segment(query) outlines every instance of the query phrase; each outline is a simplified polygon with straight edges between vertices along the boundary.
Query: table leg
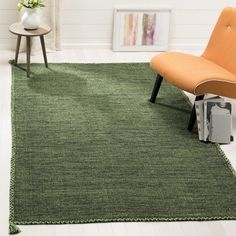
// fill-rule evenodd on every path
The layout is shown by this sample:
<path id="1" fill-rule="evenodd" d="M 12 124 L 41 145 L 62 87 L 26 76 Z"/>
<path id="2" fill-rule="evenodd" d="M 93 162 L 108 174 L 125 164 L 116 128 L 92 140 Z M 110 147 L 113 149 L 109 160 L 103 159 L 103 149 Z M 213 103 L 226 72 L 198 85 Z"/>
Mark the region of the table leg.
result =
<path id="1" fill-rule="evenodd" d="M 18 35 L 16 49 L 15 55 L 15 59 L 14 64 L 17 65 L 19 52 L 21 41 L 21 35 Z"/>
<path id="2" fill-rule="evenodd" d="M 45 45 L 44 36 L 40 36 L 40 39 L 43 53 L 45 65 L 47 69 L 48 68 L 48 64 L 47 60 L 46 49 Z"/>
<path id="3" fill-rule="evenodd" d="M 31 38 L 30 37 L 26 37 L 27 51 L 26 49 L 27 57 L 27 77 L 30 77 L 30 61 L 31 47 Z"/>

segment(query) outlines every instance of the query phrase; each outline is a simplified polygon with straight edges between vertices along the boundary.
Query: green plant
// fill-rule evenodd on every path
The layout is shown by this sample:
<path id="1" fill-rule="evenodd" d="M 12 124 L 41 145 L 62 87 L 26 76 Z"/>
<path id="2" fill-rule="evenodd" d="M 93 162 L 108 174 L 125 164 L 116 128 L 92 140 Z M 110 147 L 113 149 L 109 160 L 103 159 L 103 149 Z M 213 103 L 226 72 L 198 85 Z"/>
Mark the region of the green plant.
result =
<path id="1" fill-rule="evenodd" d="M 43 0 L 19 0 L 19 2 L 17 6 L 19 11 L 24 7 L 26 8 L 30 8 L 32 9 L 45 7 L 44 3 L 43 5 Z"/>

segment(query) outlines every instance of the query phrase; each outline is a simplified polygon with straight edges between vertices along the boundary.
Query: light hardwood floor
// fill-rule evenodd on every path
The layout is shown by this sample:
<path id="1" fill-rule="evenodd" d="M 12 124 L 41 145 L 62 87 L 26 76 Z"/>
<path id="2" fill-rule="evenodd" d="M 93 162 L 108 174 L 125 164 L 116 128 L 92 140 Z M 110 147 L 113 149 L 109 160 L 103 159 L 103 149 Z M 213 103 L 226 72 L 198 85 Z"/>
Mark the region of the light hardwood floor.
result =
<path id="1" fill-rule="evenodd" d="M 207 222 L 173 222 L 167 223 L 163 222 L 149 223 L 117 223 L 95 224 L 68 225 L 32 226 L 20 226 L 22 233 L 19 235 L 26 236 L 113 236 L 187 236 L 236 236 L 236 221 L 209 221 Z M 0 51 L 0 236 L 8 235 L 9 200 L 10 159 L 11 157 L 11 135 L 10 106 L 11 68 L 7 61 L 14 58 L 14 53 L 10 51 Z M 109 50 L 79 50 L 75 51 L 69 50 L 57 52 L 48 53 L 48 58 L 49 62 L 92 63 L 133 62 L 148 62 L 154 53 L 114 53 Z M 236 170 L 236 142 L 222 146 L 222 148 Z M 32 58 L 32 62 L 43 62 L 41 53 L 36 53 Z M 236 139 L 236 124 L 235 111 L 233 120 L 234 128 L 234 135 Z M 19 62 L 25 62 L 25 54 L 21 53 Z M 236 112 L 236 103 L 234 100 L 234 107 Z M 193 95 L 189 97 L 193 100 Z"/>

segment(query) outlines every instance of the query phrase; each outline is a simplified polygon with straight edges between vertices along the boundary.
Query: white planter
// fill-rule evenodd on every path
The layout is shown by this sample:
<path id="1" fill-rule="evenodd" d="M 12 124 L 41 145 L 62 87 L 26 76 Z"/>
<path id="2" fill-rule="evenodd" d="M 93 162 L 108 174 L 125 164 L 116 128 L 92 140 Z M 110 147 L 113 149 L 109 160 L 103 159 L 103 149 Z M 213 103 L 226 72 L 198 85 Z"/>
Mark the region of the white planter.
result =
<path id="1" fill-rule="evenodd" d="M 32 29 L 37 29 L 41 23 L 41 17 L 40 13 L 38 9 L 25 8 L 25 11 L 23 15 L 22 16 L 21 21 L 25 29 L 34 30 Z"/>

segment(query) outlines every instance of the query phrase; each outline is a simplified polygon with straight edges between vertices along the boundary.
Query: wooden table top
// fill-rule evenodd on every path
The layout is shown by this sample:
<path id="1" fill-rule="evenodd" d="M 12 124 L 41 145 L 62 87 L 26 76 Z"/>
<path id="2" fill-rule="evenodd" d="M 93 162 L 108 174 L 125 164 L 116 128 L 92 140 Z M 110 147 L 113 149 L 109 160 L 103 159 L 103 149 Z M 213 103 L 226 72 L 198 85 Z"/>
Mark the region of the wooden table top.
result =
<path id="1" fill-rule="evenodd" d="M 17 22 L 9 26 L 9 31 L 14 34 L 17 35 L 23 36 L 30 37 L 40 36 L 48 34 L 51 30 L 51 29 L 48 25 L 44 24 L 41 24 L 38 29 L 33 30 L 29 30 L 25 29 L 21 22 Z"/>

